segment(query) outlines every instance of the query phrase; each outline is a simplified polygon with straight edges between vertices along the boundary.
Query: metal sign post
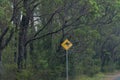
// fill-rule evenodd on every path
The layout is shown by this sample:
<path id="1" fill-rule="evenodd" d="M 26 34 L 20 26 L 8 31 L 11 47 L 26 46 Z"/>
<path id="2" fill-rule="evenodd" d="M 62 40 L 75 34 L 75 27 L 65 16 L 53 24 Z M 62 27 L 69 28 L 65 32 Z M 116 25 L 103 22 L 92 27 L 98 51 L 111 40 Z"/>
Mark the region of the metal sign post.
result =
<path id="1" fill-rule="evenodd" d="M 66 50 L 66 80 L 68 80 L 69 76 L 68 71 L 68 50 Z"/>
<path id="2" fill-rule="evenodd" d="M 68 67 L 68 51 L 71 46 L 72 48 L 72 44 L 67 38 L 61 45 L 66 51 L 66 80 L 70 79 L 69 78 Z"/>

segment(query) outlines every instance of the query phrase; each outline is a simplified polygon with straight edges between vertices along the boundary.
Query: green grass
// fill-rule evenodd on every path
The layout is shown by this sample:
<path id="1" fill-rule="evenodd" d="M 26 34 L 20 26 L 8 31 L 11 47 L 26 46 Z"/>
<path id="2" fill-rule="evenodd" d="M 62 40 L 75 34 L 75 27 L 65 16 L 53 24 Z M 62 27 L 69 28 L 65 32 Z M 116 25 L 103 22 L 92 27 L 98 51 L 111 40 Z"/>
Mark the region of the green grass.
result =
<path id="1" fill-rule="evenodd" d="M 92 77 L 84 76 L 85 75 L 81 76 L 77 76 L 74 80 L 104 80 L 102 79 L 106 76 L 104 74 L 100 73 Z"/>

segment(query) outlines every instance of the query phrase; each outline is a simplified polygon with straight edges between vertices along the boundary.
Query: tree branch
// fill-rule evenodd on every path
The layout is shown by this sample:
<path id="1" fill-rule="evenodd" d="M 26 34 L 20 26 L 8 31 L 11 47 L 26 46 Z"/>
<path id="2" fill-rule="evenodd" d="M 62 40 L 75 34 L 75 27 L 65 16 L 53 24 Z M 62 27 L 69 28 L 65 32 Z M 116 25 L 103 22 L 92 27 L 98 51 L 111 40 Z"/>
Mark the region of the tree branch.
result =
<path id="1" fill-rule="evenodd" d="M 39 37 L 36 37 L 37 35 L 32 38 L 25 43 L 25 46 L 28 46 L 26 45 L 32 41 L 43 38 L 44 37 L 57 33 L 62 30 L 70 26 L 75 23 L 79 20 L 81 16 L 84 16 L 82 15 L 80 16 L 72 22 L 68 24 L 67 24 L 69 20 L 67 21 L 62 25 L 63 27 L 55 31 L 51 32 L 50 32 Z M 39 34 L 39 33 L 38 32 L 38 34 Z"/>
<path id="2" fill-rule="evenodd" d="M 3 38 L 6 34 L 8 32 L 9 28 L 7 27 L 3 32 L 0 37 L 0 42 L 1 42 Z"/>
<path id="3" fill-rule="evenodd" d="M 12 29 L 10 34 L 8 38 L 6 39 L 4 44 L 3 44 L 1 48 L 4 49 L 8 44 L 12 38 L 14 31 L 13 29 Z"/>
<path id="4" fill-rule="evenodd" d="M 47 27 L 47 26 L 52 20 L 55 15 L 55 14 L 59 13 L 62 9 L 63 8 L 61 8 L 57 9 L 54 13 L 52 13 L 50 18 L 47 22 L 43 27 L 44 28 L 42 28 L 35 33 L 34 37 L 35 37 L 43 30 Z"/>

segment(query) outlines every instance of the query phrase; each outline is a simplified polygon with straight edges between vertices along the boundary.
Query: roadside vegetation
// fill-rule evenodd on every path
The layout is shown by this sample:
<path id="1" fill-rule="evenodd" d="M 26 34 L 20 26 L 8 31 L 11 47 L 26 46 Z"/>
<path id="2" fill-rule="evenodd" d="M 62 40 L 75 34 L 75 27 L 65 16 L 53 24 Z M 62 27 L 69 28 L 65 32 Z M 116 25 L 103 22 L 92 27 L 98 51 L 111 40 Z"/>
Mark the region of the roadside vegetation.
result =
<path id="1" fill-rule="evenodd" d="M 0 80 L 61 80 L 65 79 L 66 75 L 66 51 L 61 47 L 61 43 L 67 39 L 74 45 L 68 50 L 69 56 L 69 73 L 70 79 L 77 80 L 99 80 L 103 78 L 105 73 L 113 72 L 116 70 L 120 70 L 120 0 L 0 0 Z"/>

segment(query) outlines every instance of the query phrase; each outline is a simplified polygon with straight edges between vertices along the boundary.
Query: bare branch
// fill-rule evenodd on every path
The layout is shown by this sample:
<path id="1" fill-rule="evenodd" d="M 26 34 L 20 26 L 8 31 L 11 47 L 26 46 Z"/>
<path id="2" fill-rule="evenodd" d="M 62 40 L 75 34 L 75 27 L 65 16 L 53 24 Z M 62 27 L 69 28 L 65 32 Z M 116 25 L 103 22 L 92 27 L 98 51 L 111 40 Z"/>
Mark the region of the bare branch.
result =
<path id="1" fill-rule="evenodd" d="M 9 36 L 5 41 L 5 42 L 2 46 L 1 48 L 4 49 L 8 44 L 12 38 L 14 31 L 13 29 L 12 29 Z"/>
<path id="2" fill-rule="evenodd" d="M 9 28 L 7 27 L 3 32 L 0 37 L 0 42 L 1 42 L 3 38 L 6 34 L 8 32 Z"/>
<path id="3" fill-rule="evenodd" d="M 25 46 L 32 41 L 43 38 L 44 37 L 57 33 L 62 30 L 70 26 L 70 25 L 75 23 L 79 18 L 76 19 L 76 20 L 71 23 L 67 25 L 67 23 L 63 24 L 63 27 L 55 31 L 51 32 L 50 32 L 39 37 L 35 37 L 29 40 L 25 43 Z"/>
<path id="4" fill-rule="evenodd" d="M 39 30 L 37 31 L 39 32 L 35 32 L 37 33 L 33 36 L 35 37 L 43 30 L 47 27 L 47 26 L 52 20 L 55 15 L 55 14 L 59 13 L 62 9 L 63 8 L 61 8 L 57 9 L 54 13 L 53 12 L 50 18 L 47 23 L 43 26 L 44 27 Z"/>

